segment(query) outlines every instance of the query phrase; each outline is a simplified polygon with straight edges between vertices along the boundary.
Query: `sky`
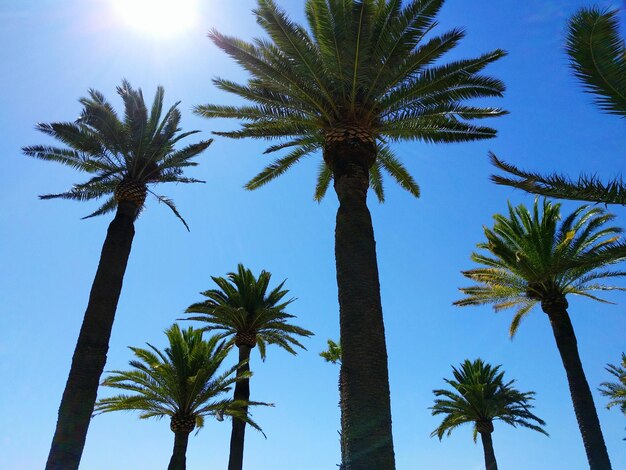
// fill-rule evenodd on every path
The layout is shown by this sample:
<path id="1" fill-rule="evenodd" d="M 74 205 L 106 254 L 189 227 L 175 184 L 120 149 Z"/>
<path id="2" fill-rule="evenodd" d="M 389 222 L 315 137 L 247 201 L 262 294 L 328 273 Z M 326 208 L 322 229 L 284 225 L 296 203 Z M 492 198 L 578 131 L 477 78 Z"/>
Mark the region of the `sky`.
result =
<path id="1" fill-rule="evenodd" d="M 488 150 L 528 170 L 594 173 L 606 177 L 622 172 L 624 125 L 617 117 L 601 114 L 569 70 L 563 48 L 566 19 L 579 7 L 591 4 L 582 0 L 480 1 L 447 0 L 439 17 L 438 34 L 461 25 L 468 37 L 443 60 L 472 57 L 500 47 L 510 54 L 485 70 L 507 83 L 505 98 L 482 100 L 483 105 L 505 107 L 511 114 L 490 122 L 500 132 L 495 140 L 454 145 L 398 144 L 395 150 L 421 186 L 420 200 L 387 181 L 385 205 L 368 198 L 376 236 L 389 359 L 395 453 L 398 469 L 470 470 L 484 468 L 481 445 L 473 443 L 471 426 L 462 427 L 441 442 L 429 436 L 440 420 L 430 415 L 434 388 L 441 388 L 452 367 L 469 358 L 500 364 L 521 391 L 536 391 L 536 414 L 545 420 L 550 437 L 496 423 L 492 441 L 501 467 L 510 470 L 545 469 L 584 470 L 587 464 L 564 373 L 546 316 L 538 309 L 524 321 L 514 341 L 507 336 L 512 312 L 494 313 L 490 307 L 455 308 L 459 287 L 470 284 L 459 272 L 473 267 L 469 257 L 495 213 L 505 211 L 507 202 L 532 204 L 533 197 L 489 182 Z M 179 0 L 173 4 L 195 8 L 182 30 L 158 37 L 141 27 L 148 12 L 130 19 L 121 15 L 114 0 L 0 0 L 0 130 L 0 153 L 6 167 L 0 173 L 0 299 L 0 422 L 0 468 L 27 470 L 44 467 L 56 421 L 57 411 L 110 215 L 82 221 L 97 205 L 58 200 L 38 201 L 39 194 L 60 192 L 87 178 L 72 169 L 22 156 L 21 146 L 52 142 L 34 129 L 35 123 L 74 120 L 81 110 L 78 100 L 90 87 L 100 90 L 119 108 L 115 87 L 126 77 L 150 101 L 158 85 L 165 86 L 167 103 L 181 102 L 183 129 L 201 129 L 200 137 L 235 127 L 237 123 L 199 118 L 191 112 L 195 104 L 237 102 L 211 85 L 212 76 L 244 81 L 245 73 L 205 37 L 210 28 L 248 40 L 263 35 L 252 16 L 255 0 Z M 312 200 L 319 154 L 307 160 L 270 185 L 250 193 L 241 187 L 270 160 L 262 154 L 264 142 L 216 139 L 188 175 L 207 181 L 202 185 L 161 186 L 162 192 L 173 198 L 192 229 L 188 233 L 166 207 L 151 199 L 139 219 L 111 340 L 106 370 L 125 369 L 131 354 L 126 346 L 166 345 L 163 333 L 212 283 L 210 276 L 232 272 L 240 261 L 256 273 L 265 268 L 298 299 L 289 307 L 299 325 L 316 333 L 296 357 L 273 347 L 264 364 L 253 350 L 251 399 L 275 403 L 275 407 L 253 411 L 268 438 L 251 431 L 246 435 L 245 466 L 246 470 L 329 470 L 339 463 L 338 368 L 319 358 L 328 338 L 338 338 L 338 309 L 333 250 L 336 197 L 331 191 L 320 205 Z M 626 421 L 618 409 L 605 410 L 607 400 L 596 391 L 600 383 L 613 378 L 603 369 L 607 363 L 617 363 L 626 346 L 626 294 L 609 295 L 615 306 L 570 298 L 570 311 L 581 355 L 614 468 L 626 468 Z M 83 470 L 152 469 L 167 467 L 174 439 L 166 420 L 139 421 L 133 413 L 113 413 L 93 418 L 81 464 Z M 189 440 L 188 469 L 226 468 L 231 423 L 208 420 L 204 429 Z M 297 22 L 303 21 L 304 0 L 277 0 Z M 626 226 L 626 210 L 612 206 L 618 226 Z M 563 203 L 563 212 L 574 210 L 578 203 Z"/>

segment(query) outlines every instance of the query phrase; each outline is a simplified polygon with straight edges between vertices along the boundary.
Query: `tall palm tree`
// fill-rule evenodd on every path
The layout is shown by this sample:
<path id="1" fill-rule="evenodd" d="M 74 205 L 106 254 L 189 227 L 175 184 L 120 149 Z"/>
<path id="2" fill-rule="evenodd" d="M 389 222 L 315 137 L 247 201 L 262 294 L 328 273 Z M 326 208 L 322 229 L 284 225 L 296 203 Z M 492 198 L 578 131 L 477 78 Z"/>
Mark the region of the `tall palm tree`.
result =
<path id="1" fill-rule="evenodd" d="M 592 292 L 626 289 L 602 284 L 602 281 L 624 276 L 626 272 L 606 269 L 608 265 L 622 261 L 625 257 L 623 244 L 619 242 L 620 228 L 605 226 L 615 217 L 599 208 L 581 207 L 560 222 L 560 205 L 544 200 L 541 211 L 537 200 L 531 213 L 524 205 L 509 208 L 508 216 L 496 214 L 493 229 L 485 228 L 486 242 L 477 245 L 485 253 L 473 253 L 471 259 L 482 266 L 462 273 L 478 285 L 459 289 L 467 296 L 454 304 L 459 306 L 493 304 L 496 311 L 511 308 L 517 309 L 510 328 L 511 337 L 515 334 L 522 320 L 536 304 L 540 304 L 550 323 L 567 377 L 575 412 L 591 470 L 606 470 L 611 468 L 595 406 L 579 355 L 575 333 L 568 312 L 567 295 L 578 295 L 604 302 Z"/>
<path id="2" fill-rule="evenodd" d="M 618 10 L 601 10 L 596 7 L 580 9 L 569 21 L 566 50 L 569 56 L 572 69 L 587 91 L 595 95 L 595 102 L 602 111 L 626 118 L 626 51 L 623 40 L 619 34 Z M 529 192 L 552 197 L 615 204 L 626 204 L 626 184 L 620 176 L 605 183 L 595 176 L 583 175 L 576 181 L 560 174 L 543 175 L 522 170 L 499 159 L 491 153 L 492 164 L 512 176 L 492 175 L 492 180 L 498 184 L 510 186 Z"/>
<path id="3" fill-rule="evenodd" d="M 243 420 L 260 430 L 243 410 L 246 403 L 220 397 L 230 391 L 232 383 L 251 377 L 251 372 L 235 373 L 242 364 L 234 366 L 218 375 L 218 370 L 230 350 L 215 336 L 205 341 L 202 336 L 202 332 L 191 327 L 183 331 L 175 324 L 165 331 L 170 345 L 163 352 L 148 343 L 149 349 L 129 347 L 137 359 L 129 361 L 132 371 L 112 371 L 101 385 L 132 392 L 98 400 L 95 408 L 96 414 L 117 411 L 140 411 L 140 419 L 170 417 L 170 430 L 176 435 L 168 470 L 184 470 L 186 466 L 186 453 L 189 434 L 196 428 L 203 428 L 205 416 L 213 416 L 220 420 L 226 415 Z"/>
<path id="4" fill-rule="evenodd" d="M 208 105 L 198 106 L 195 112 L 208 118 L 233 118 L 245 121 L 239 130 L 217 134 L 235 138 L 281 139 L 264 152 L 290 151 L 270 164 L 245 186 L 253 190 L 278 177 L 305 157 L 322 152 L 314 199 L 322 200 L 332 182 L 339 201 L 336 223 L 335 248 L 340 315 L 340 334 L 344 357 L 342 426 L 347 437 L 349 462 L 353 469 L 392 469 L 395 465 L 392 439 L 387 357 L 373 227 L 366 200 L 369 187 L 381 201 L 385 200 L 381 173 L 386 172 L 414 197 L 420 196 L 418 185 L 388 145 L 397 141 L 420 141 L 434 143 L 464 142 L 495 137 L 496 131 L 489 127 L 470 124 L 470 120 L 504 115 L 504 110 L 465 104 L 465 99 L 501 96 L 505 87 L 501 81 L 479 74 L 488 65 L 506 54 L 498 49 L 475 58 L 435 65 L 438 60 L 462 41 L 465 32 L 458 28 L 428 39 L 445 0 L 306 0 L 305 7 L 308 29 L 291 21 L 273 0 L 259 0 L 255 18 L 270 38 L 248 42 L 213 31 L 208 36 L 249 73 L 250 79 L 244 85 L 220 78 L 213 80 L 217 87 L 251 102 L 240 106 Z"/>
<path id="5" fill-rule="evenodd" d="M 515 380 L 504 383 L 504 372 L 500 372 L 500 365 L 494 367 L 478 359 L 472 362 L 466 359 L 459 368 L 452 367 L 454 379 L 443 379 L 453 390 L 438 389 L 433 391 L 437 398 L 432 408 L 432 415 L 444 415 L 444 419 L 431 435 L 436 436 L 441 440 L 445 433 L 448 437 L 458 426 L 468 423 L 474 423 L 474 443 L 480 433 L 484 452 L 486 470 L 498 470 L 491 435 L 494 430 L 493 421 L 500 420 L 514 427 L 519 425 L 548 435 L 544 428 L 545 422 L 531 412 L 535 392 L 521 392 L 513 387 Z"/>
<path id="6" fill-rule="evenodd" d="M 177 150 L 173 147 L 182 139 L 199 131 L 181 132 L 179 126 L 181 115 L 175 104 L 162 116 L 164 89 L 158 88 L 150 111 L 146 108 L 141 90 L 133 88 L 125 80 L 117 90 L 124 103 L 124 117 L 120 119 L 111 104 L 96 90 L 89 90 L 89 96 L 80 100 L 84 110 L 76 122 L 61 122 L 37 125 L 38 130 L 60 141 L 64 147 L 42 145 L 23 147 L 25 155 L 66 165 L 92 175 L 88 181 L 75 185 L 67 192 L 41 196 L 42 199 L 58 198 L 85 201 L 106 197 L 105 202 L 87 218 L 115 211 L 115 216 L 108 229 L 73 358 L 69 376 L 60 406 L 56 429 L 46 467 L 47 470 L 70 470 L 78 468 L 96 398 L 98 384 L 105 364 L 111 330 L 134 235 L 134 222 L 144 205 L 148 191 L 169 208 L 187 226 L 170 199 L 154 193 L 148 186 L 165 182 L 192 183 L 201 181 L 183 176 L 184 168 L 198 164 L 190 160 L 207 148 L 212 140 L 204 140 Z"/>
<path id="7" fill-rule="evenodd" d="M 621 366 L 616 366 L 612 364 L 607 365 L 607 371 L 617 378 L 618 382 L 602 382 L 600 392 L 601 390 L 602 395 L 609 397 L 611 399 L 606 408 L 611 408 L 614 406 L 619 406 L 620 410 L 626 415 L 626 354 L 622 353 L 622 357 Z"/>
<path id="8" fill-rule="evenodd" d="M 312 332 L 289 323 L 295 316 L 284 311 L 295 299 L 284 300 L 289 291 L 283 288 L 285 280 L 268 292 L 271 273 L 262 270 L 258 278 L 240 263 L 236 272 L 228 273 L 226 277 L 211 277 L 218 287 L 201 293 L 207 300 L 191 305 L 186 312 L 201 315 L 188 318 L 207 323 L 202 331 L 217 331 L 220 338 L 227 338 L 237 346 L 239 354 L 239 362 L 244 365 L 237 370 L 242 379 L 235 384 L 234 399 L 238 401 L 249 401 L 250 393 L 249 378 L 245 376 L 249 370 L 249 360 L 252 349 L 257 345 L 262 361 L 266 356 L 266 346 L 274 344 L 295 355 L 297 347 L 305 349 L 296 337 L 301 336 L 305 337 L 312 336 Z M 243 466 L 243 457 L 246 421 L 233 418 L 228 470 L 241 470 Z M 243 411 L 248 411 L 244 406 Z"/>

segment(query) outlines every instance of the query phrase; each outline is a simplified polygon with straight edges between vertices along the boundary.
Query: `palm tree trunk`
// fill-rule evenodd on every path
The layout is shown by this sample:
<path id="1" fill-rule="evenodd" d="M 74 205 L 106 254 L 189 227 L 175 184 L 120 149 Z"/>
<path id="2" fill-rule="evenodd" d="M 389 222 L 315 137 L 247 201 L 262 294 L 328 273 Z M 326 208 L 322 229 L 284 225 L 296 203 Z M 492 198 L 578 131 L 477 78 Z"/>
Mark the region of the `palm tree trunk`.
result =
<path id="1" fill-rule="evenodd" d="M 340 315 L 340 339 L 342 350 L 341 381 L 342 431 L 345 442 L 345 465 L 351 470 L 391 470 L 395 468 L 391 423 L 390 397 L 387 362 L 387 356 L 373 226 L 366 201 L 369 179 L 368 166 L 340 156 L 343 160 L 334 164 L 334 186 L 339 202 L 336 221 L 335 248 Z"/>
<path id="2" fill-rule="evenodd" d="M 186 449 L 187 451 L 189 432 L 176 432 L 175 437 L 173 452 L 167 470 L 186 470 Z"/>
<path id="3" fill-rule="evenodd" d="M 136 207 L 133 203 L 123 202 L 118 205 L 116 215 L 108 229 L 78 340 L 74 353 L 69 375 L 60 405 L 57 424 L 45 470 L 74 470 L 78 468 L 83 450 L 90 420 L 96 399 L 99 382 L 106 360 L 110 335 L 134 234 L 134 222 L 136 215 Z"/>
<path id="4" fill-rule="evenodd" d="M 233 418 L 232 423 L 232 428 L 230 444 L 230 453 L 229 457 L 228 470 L 242 470 L 243 466 L 243 458 L 246 422 Z M 234 400 L 249 401 L 250 394 L 249 379 L 245 378 L 236 382 L 234 394 Z M 249 362 L 250 354 L 252 347 L 243 344 L 238 346 L 239 354 L 239 363 L 246 362 L 237 371 L 237 377 L 249 371 Z M 243 413 L 247 413 L 248 407 L 247 406 L 242 409 Z"/>
<path id="5" fill-rule="evenodd" d="M 557 302 L 542 302 L 543 311 L 548 314 L 558 348 L 566 373 L 573 405 L 586 452 L 590 470 L 611 470 L 611 465 L 590 389 L 583 369 L 578 350 L 576 337 L 567 310 L 567 303 L 564 298 Z"/>
<path id="6" fill-rule="evenodd" d="M 498 469 L 492 442 L 491 433 L 489 432 L 480 433 L 480 434 L 484 452 L 485 466 L 486 470 L 496 470 Z"/>

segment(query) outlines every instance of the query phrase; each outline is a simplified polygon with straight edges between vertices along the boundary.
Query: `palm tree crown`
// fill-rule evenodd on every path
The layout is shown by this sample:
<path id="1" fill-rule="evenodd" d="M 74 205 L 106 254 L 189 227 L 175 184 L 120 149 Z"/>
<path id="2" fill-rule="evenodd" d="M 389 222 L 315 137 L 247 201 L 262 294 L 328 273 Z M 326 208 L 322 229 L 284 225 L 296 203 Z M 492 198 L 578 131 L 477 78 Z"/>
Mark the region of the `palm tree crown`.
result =
<path id="1" fill-rule="evenodd" d="M 244 85 L 220 78 L 213 80 L 217 87 L 246 99 L 253 104 L 238 106 L 205 105 L 196 107 L 196 113 L 206 117 L 236 118 L 245 121 L 241 129 L 217 134 L 235 138 L 285 139 L 265 150 L 270 153 L 289 148 L 291 152 L 270 164 L 245 186 L 249 189 L 255 189 L 278 177 L 303 158 L 321 149 L 324 158 L 320 165 L 315 200 L 322 199 L 339 167 L 344 164 L 334 148 L 339 143 L 352 142 L 367 152 L 370 185 L 380 200 L 384 200 L 381 172 L 385 171 L 414 196 L 419 196 L 419 187 L 388 145 L 392 141 L 415 140 L 430 142 L 459 142 L 495 137 L 496 131 L 492 128 L 470 124 L 470 120 L 503 115 L 504 110 L 463 104 L 468 99 L 501 95 L 505 88 L 501 81 L 478 73 L 506 53 L 497 49 L 474 59 L 461 60 L 442 65 L 432 65 L 462 40 L 464 32 L 458 28 L 429 39 L 424 38 L 435 26 L 435 18 L 445 0 L 415 0 L 404 3 L 400 0 L 306 0 L 307 29 L 291 21 L 273 0 L 259 0 L 255 12 L 259 25 L 269 34 L 269 39 L 256 39 L 250 43 L 212 31 L 209 35 L 216 45 L 236 60 L 252 77 Z"/>
<path id="2" fill-rule="evenodd" d="M 93 175 L 87 182 L 75 185 L 67 192 L 39 196 L 43 199 L 59 198 L 83 201 L 107 197 L 106 201 L 87 218 L 114 211 L 120 201 L 129 201 L 140 211 L 143 207 L 147 192 L 151 193 L 161 202 L 167 205 L 188 228 L 171 199 L 154 193 L 147 186 L 165 182 L 188 183 L 203 182 L 196 179 L 183 176 L 184 168 L 197 165 L 192 159 L 205 150 L 212 143 L 210 138 L 177 150 L 173 149 L 179 141 L 200 131 L 181 132 L 179 126 L 181 115 L 175 103 L 162 118 L 164 88 L 158 87 L 150 112 L 146 107 L 141 90 L 132 88 L 126 80 L 116 89 L 124 104 L 124 118 L 120 119 L 111 104 L 96 90 L 89 90 L 89 96 L 80 100 L 84 108 L 79 118 L 74 122 L 41 123 L 36 126 L 38 130 L 62 142 L 66 147 L 42 145 L 23 147 L 25 155 L 45 160 L 58 162 Z"/>
<path id="3" fill-rule="evenodd" d="M 625 290 L 624 288 L 603 284 L 598 281 L 624 276 L 626 272 L 603 269 L 607 265 L 619 262 L 625 258 L 624 245 L 618 241 L 622 230 L 617 227 L 605 227 L 615 217 L 598 207 L 582 206 L 560 222 L 560 205 L 544 200 L 541 210 L 536 199 L 531 213 L 523 204 L 513 208 L 509 203 L 509 217 L 496 213 L 494 229 L 483 228 L 488 242 L 476 245 L 488 253 L 473 253 L 470 259 L 484 266 L 463 272 L 465 276 L 479 284 L 474 286 L 459 289 L 467 296 L 454 304 L 459 306 L 493 304 L 496 311 L 516 307 L 517 311 L 510 328 L 511 337 L 515 334 L 521 321 L 538 302 L 545 303 L 564 298 L 569 294 L 579 295 L 603 302 L 607 302 L 590 293 L 594 291 Z"/>
<path id="4" fill-rule="evenodd" d="M 493 432 L 493 420 L 500 420 L 515 427 L 520 426 L 532 429 L 547 435 L 543 427 L 546 423 L 530 411 L 533 407 L 531 403 L 534 399 L 535 392 L 521 392 L 513 387 L 515 380 L 505 382 L 503 378 L 505 373 L 500 371 L 500 365 L 494 367 L 478 359 L 474 361 L 466 360 L 461 364 L 460 368 L 452 367 L 454 379 L 443 379 L 453 390 L 438 389 L 433 391 L 437 398 L 434 405 L 431 409 L 433 415 L 445 415 L 444 419 L 438 427 L 432 432 L 431 436 L 436 436 L 441 440 L 445 433 L 448 437 L 458 426 L 468 423 L 474 423 L 474 442 L 479 432 Z"/>
<path id="5" fill-rule="evenodd" d="M 231 338 L 236 345 L 245 344 L 251 347 L 258 346 L 262 359 L 265 359 L 267 344 L 275 344 L 295 355 L 294 347 L 305 348 L 294 336 L 311 336 L 312 332 L 287 322 L 296 317 L 283 311 L 294 299 L 283 300 L 289 291 L 283 288 L 285 280 L 268 292 L 271 274 L 263 270 L 257 279 L 250 270 L 239 263 L 237 273 L 230 272 L 226 277 L 211 277 L 219 289 L 212 289 L 202 293 L 208 300 L 191 305 L 186 313 L 198 313 L 202 315 L 188 318 L 208 323 L 202 330 L 217 331 L 220 338 Z"/>
<path id="6" fill-rule="evenodd" d="M 614 406 L 619 406 L 620 410 L 626 415 L 626 354 L 622 353 L 622 357 L 621 366 L 617 366 L 610 364 L 607 367 L 607 371 L 617 378 L 618 382 L 605 382 L 601 384 L 601 393 L 611 399 L 606 407 L 611 408 Z"/>
<path id="7" fill-rule="evenodd" d="M 215 416 L 220 420 L 226 415 L 242 419 L 257 429 L 261 429 L 241 409 L 244 404 L 222 397 L 239 378 L 234 377 L 239 365 L 235 365 L 218 375 L 218 370 L 230 350 L 216 336 L 204 341 L 201 331 L 190 327 L 186 330 L 181 330 L 177 324 L 165 331 L 170 344 L 163 352 L 148 343 L 149 349 L 129 347 L 137 358 L 129 362 L 133 369 L 129 371 L 114 371 L 103 381 L 102 385 L 131 392 L 99 400 L 94 411 L 98 413 L 117 411 L 140 411 L 140 419 L 170 417 L 172 431 L 176 432 L 180 427 L 190 433 L 195 427 L 203 428 L 205 416 Z M 251 373 L 247 372 L 244 378 L 250 377 Z"/>

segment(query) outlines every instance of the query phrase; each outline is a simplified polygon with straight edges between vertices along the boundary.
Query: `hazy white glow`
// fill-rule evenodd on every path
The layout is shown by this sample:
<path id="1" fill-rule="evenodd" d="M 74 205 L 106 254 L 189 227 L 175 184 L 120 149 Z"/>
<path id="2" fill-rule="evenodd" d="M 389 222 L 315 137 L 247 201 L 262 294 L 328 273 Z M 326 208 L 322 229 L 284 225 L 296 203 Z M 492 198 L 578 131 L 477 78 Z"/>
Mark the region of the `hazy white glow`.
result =
<path id="1" fill-rule="evenodd" d="M 116 11 L 122 20 L 135 29 L 144 33 L 161 37 L 173 36 L 191 28 L 195 21 L 197 13 L 197 0 L 111 0 Z"/>

